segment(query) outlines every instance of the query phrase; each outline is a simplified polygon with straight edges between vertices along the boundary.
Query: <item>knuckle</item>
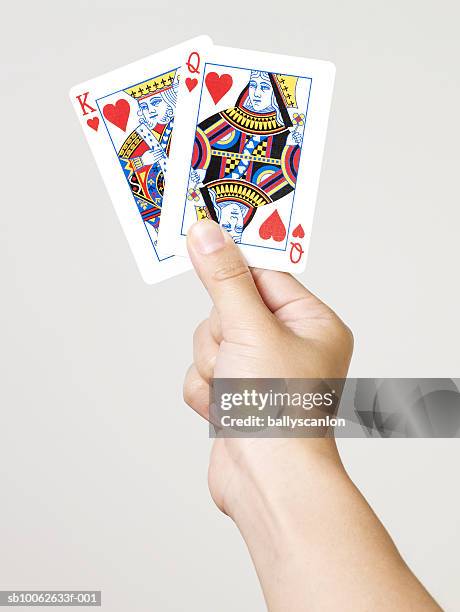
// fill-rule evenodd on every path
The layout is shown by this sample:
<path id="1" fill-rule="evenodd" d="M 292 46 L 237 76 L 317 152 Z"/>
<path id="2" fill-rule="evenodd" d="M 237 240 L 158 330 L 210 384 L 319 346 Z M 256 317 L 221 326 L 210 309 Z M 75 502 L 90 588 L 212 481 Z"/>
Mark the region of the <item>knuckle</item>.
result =
<path id="1" fill-rule="evenodd" d="M 209 317 L 210 331 L 211 335 L 216 343 L 219 344 L 222 340 L 222 328 L 220 318 L 215 307 L 213 306 Z"/>
<path id="2" fill-rule="evenodd" d="M 187 381 L 183 386 L 183 399 L 186 404 L 190 406 L 192 401 L 192 398 L 190 385 Z"/>
<path id="3" fill-rule="evenodd" d="M 196 377 L 187 377 L 184 383 L 183 390 L 183 398 L 186 404 L 192 407 L 197 401 L 202 394 L 204 390 L 204 384 L 198 376 Z"/>
<path id="4" fill-rule="evenodd" d="M 207 355 L 202 357 L 197 364 L 197 368 L 201 376 L 208 382 L 213 376 L 214 369 L 216 361 L 216 355 Z"/>
<path id="5" fill-rule="evenodd" d="M 226 260 L 222 263 L 217 265 L 213 273 L 214 280 L 218 282 L 226 281 L 239 278 L 250 277 L 250 273 L 246 263 L 239 258 Z"/>
<path id="6" fill-rule="evenodd" d="M 354 346 L 354 338 L 352 330 L 347 326 L 344 322 L 340 321 L 340 330 L 339 328 L 341 342 L 345 351 L 350 355 L 352 354 Z"/>
<path id="7" fill-rule="evenodd" d="M 347 335 L 347 339 L 350 352 L 352 352 L 354 347 L 354 336 L 352 330 L 347 326 L 345 326 Z"/>
<path id="8" fill-rule="evenodd" d="M 194 398 L 195 400 L 196 395 L 190 383 L 186 383 L 188 384 L 184 385 L 183 392 L 183 399 L 186 404 L 191 407 L 194 403 Z"/>
<path id="9" fill-rule="evenodd" d="M 205 330 L 209 323 L 209 319 L 204 319 L 204 320 L 200 322 L 198 326 L 196 328 L 193 334 L 193 345 L 196 346 L 199 342 Z"/>

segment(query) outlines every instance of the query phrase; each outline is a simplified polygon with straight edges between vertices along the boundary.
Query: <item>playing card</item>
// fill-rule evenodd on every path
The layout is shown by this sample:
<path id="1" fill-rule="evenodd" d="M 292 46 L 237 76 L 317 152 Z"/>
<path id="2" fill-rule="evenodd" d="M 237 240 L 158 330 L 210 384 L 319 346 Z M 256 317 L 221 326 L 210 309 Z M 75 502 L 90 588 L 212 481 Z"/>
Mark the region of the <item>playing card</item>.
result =
<path id="1" fill-rule="evenodd" d="M 158 247 L 158 232 L 164 195 L 166 188 L 167 162 L 171 144 L 175 131 L 174 125 L 177 106 L 177 92 L 180 79 L 180 68 L 190 57 L 198 61 L 211 43 L 209 37 L 201 36 L 74 87 L 70 92 L 70 97 L 98 166 L 143 278 L 149 284 L 157 282 L 182 272 L 190 268 L 189 262 L 183 258 L 172 256 L 172 252 L 160 251 Z"/>
<path id="2" fill-rule="evenodd" d="M 249 265 L 298 273 L 305 268 L 334 80 L 335 66 L 329 62 L 214 46 L 209 48 L 199 64 L 183 67 L 187 77 L 180 84 L 175 136 L 169 161 L 169 172 L 174 176 L 165 198 L 159 239 L 161 247 L 182 255 L 186 254 L 186 233 L 191 224 L 202 218 L 213 219 L 226 229 L 241 247 Z"/>

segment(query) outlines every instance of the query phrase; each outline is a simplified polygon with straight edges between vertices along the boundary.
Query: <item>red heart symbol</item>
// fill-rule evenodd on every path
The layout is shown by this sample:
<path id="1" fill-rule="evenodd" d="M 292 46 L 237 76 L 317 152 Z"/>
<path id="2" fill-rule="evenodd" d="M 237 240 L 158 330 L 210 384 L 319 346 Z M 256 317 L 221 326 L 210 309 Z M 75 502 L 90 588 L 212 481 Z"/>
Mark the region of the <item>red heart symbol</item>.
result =
<path id="1" fill-rule="evenodd" d="M 276 209 L 262 224 L 259 229 L 259 234 L 262 239 L 267 240 L 273 238 L 274 241 L 279 242 L 283 241 L 286 236 L 286 229 L 280 216 Z"/>
<path id="2" fill-rule="evenodd" d="M 230 74 L 223 74 L 219 76 L 216 72 L 212 72 L 206 75 L 205 82 L 206 86 L 215 104 L 217 104 L 222 98 L 230 89 L 233 83 L 233 80 Z"/>
<path id="3" fill-rule="evenodd" d="M 128 102 L 124 99 L 120 99 L 114 104 L 108 104 L 104 106 L 103 110 L 103 114 L 106 119 L 116 126 L 125 132 L 130 112 L 130 106 Z"/>
<path id="4" fill-rule="evenodd" d="M 99 117 L 95 116 L 95 117 L 88 119 L 87 120 L 87 125 L 96 131 L 98 130 L 99 122 Z"/>
<path id="5" fill-rule="evenodd" d="M 185 80 L 186 85 L 190 93 L 194 88 L 195 88 L 198 82 L 198 80 L 197 78 L 193 78 L 187 77 Z"/>
<path id="6" fill-rule="evenodd" d="M 304 238 L 305 234 L 305 233 L 301 224 L 299 224 L 293 231 L 293 232 L 292 236 L 295 237 Z"/>

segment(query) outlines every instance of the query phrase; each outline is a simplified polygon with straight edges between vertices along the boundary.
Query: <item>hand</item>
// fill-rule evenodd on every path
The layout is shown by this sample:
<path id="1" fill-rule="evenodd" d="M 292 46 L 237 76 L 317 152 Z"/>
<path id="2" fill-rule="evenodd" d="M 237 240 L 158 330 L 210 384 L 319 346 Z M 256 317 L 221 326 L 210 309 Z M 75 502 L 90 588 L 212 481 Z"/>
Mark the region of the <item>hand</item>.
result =
<path id="1" fill-rule="evenodd" d="M 217 438 L 214 443 L 209 466 L 209 487 L 216 505 L 234 520 L 249 548 L 270 612 L 303 612 L 309 610 L 338 610 L 358 612 L 369 610 L 404 612 L 409 609 L 441 610 L 405 564 L 384 528 L 346 474 L 333 439 L 257 439 Z M 187 374 L 184 385 L 184 400 L 206 419 L 209 415 L 209 383 L 213 377 L 246 378 L 338 378 L 346 376 L 353 345 L 352 334 L 335 313 L 288 274 L 262 270 L 249 270 L 239 249 L 228 234 L 212 221 L 200 220 L 188 232 L 188 246 L 191 259 L 214 304 L 208 319 L 199 325 L 194 336 L 194 362 Z"/>
<path id="2" fill-rule="evenodd" d="M 166 155 L 162 149 L 151 149 L 142 154 L 142 159 L 143 165 L 154 165 L 162 160 L 166 159 Z"/>
<path id="3" fill-rule="evenodd" d="M 209 384 L 212 378 L 341 378 L 346 376 L 353 346 L 351 332 L 333 312 L 289 274 L 265 270 L 249 270 L 239 249 L 227 233 L 221 230 L 215 222 L 203 220 L 195 224 L 189 232 L 189 250 L 193 265 L 215 304 L 209 317 L 198 326 L 194 336 L 194 362 L 187 375 L 184 386 L 184 396 L 187 403 L 205 418 L 209 418 Z M 254 441 L 222 439 L 216 441 L 210 464 L 210 485 L 211 493 L 218 506 L 230 516 L 234 516 L 234 508 L 241 506 L 238 492 L 233 490 L 240 485 L 236 480 L 229 484 L 234 475 L 234 462 L 242 451 L 253 445 Z M 334 443 L 329 440 L 311 440 L 308 448 L 321 450 L 339 462 Z M 282 445 L 282 441 L 259 440 L 256 444 L 270 448 Z M 251 468 L 258 469 L 257 455 L 251 459 Z M 296 446 L 292 440 L 288 444 Z"/>

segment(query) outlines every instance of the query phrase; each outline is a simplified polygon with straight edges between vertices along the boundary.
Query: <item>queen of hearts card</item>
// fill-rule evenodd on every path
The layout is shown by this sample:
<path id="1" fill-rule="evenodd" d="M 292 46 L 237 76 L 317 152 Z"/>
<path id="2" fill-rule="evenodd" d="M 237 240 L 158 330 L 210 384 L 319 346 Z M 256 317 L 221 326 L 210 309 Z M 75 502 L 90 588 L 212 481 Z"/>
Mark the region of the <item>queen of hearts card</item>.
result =
<path id="1" fill-rule="evenodd" d="M 296 92 L 299 77 L 256 70 L 251 70 L 248 82 L 239 94 L 234 106 L 225 109 L 201 121 L 197 126 L 190 175 L 189 199 L 198 202 L 196 208 L 197 218 L 208 217 L 218 222 L 239 244 L 245 230 L 254 218 L 258 208 L 276 202 L 294 191 L 296 182 L 302 143 L 302 134 L 298 129 L 303 125 L 304 115 L 293 111 L 297 109 Z"/>

